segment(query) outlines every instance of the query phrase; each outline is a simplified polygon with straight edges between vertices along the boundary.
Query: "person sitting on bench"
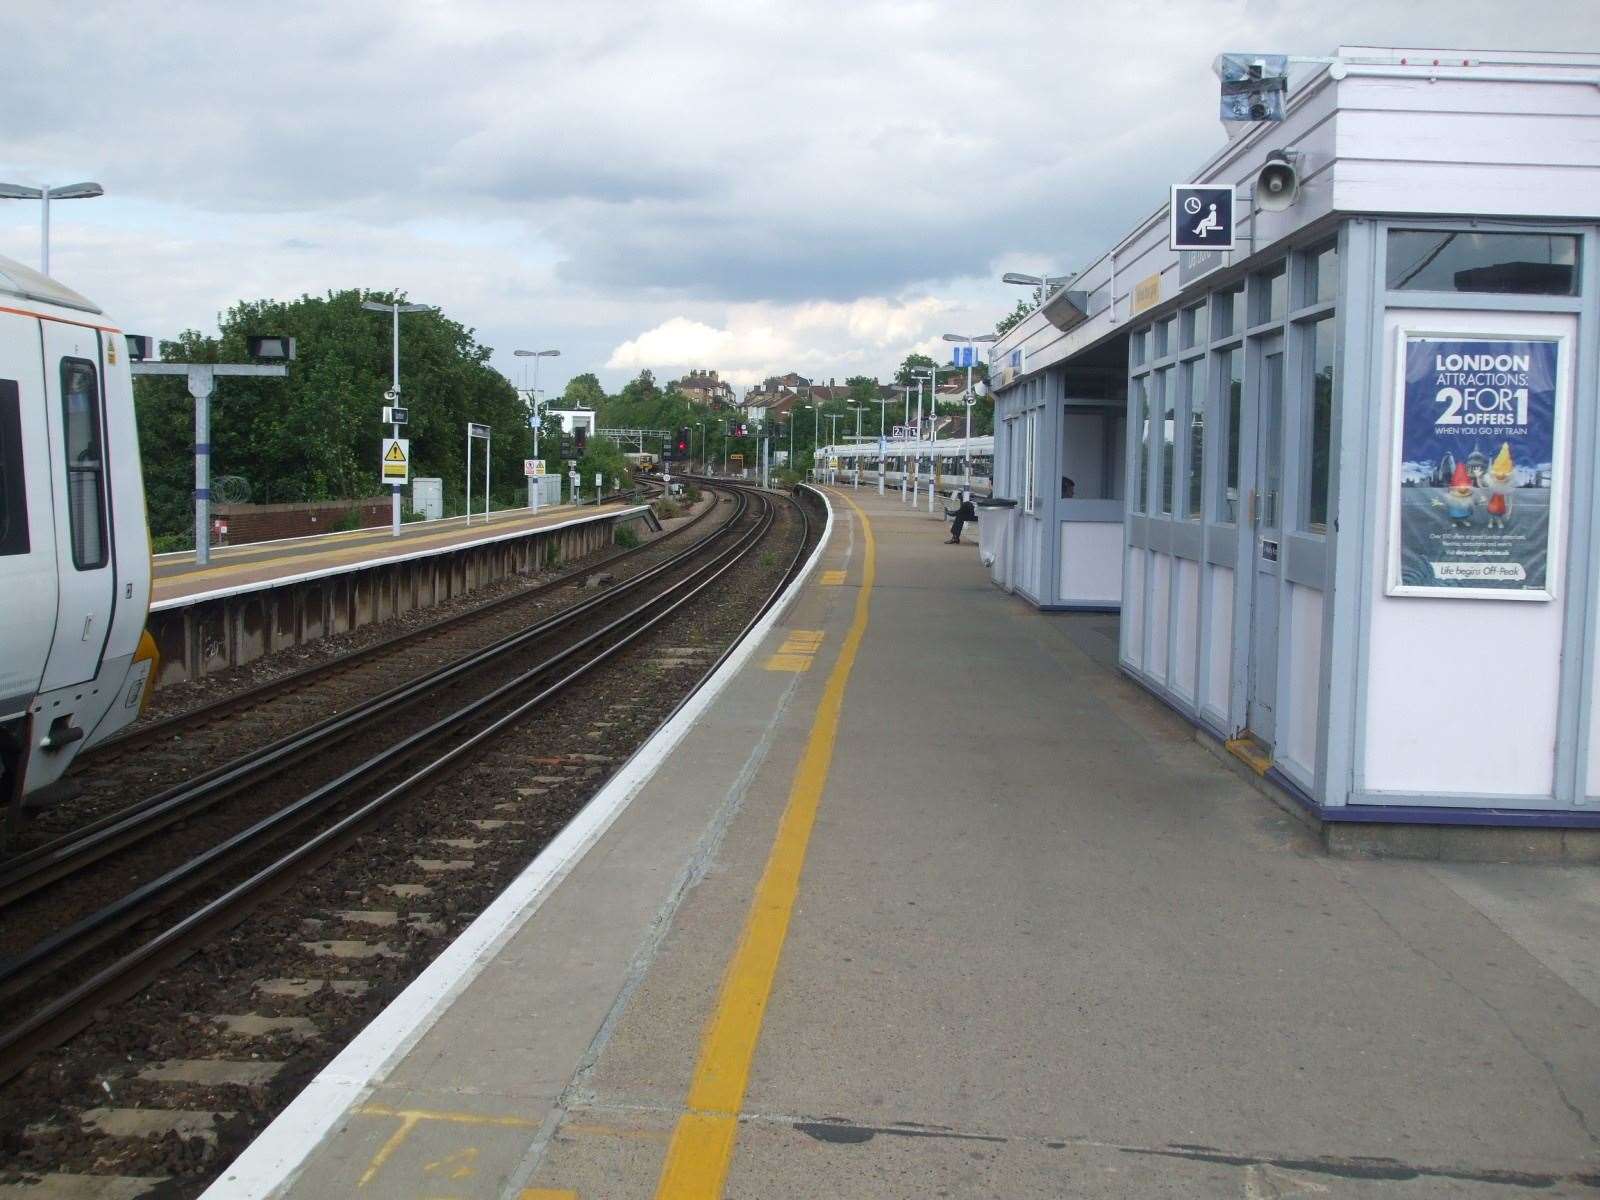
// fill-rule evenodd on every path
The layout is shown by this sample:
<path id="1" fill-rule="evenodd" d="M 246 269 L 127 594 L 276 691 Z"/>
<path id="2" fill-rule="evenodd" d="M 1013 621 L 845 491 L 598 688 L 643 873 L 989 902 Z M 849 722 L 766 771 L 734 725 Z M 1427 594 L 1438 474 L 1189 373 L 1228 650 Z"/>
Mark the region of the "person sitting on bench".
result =
<path id="1" fill-rule="evenodd" d="M 976 520 L 976 511 L 969 492 L 960 492 L 955 495 L 958 503 L 956 510 L 946 509 L 946 515 L 952 516 L 951 535 L 946 544 L 961 544 L 961 535 L 964 523 Z"/>

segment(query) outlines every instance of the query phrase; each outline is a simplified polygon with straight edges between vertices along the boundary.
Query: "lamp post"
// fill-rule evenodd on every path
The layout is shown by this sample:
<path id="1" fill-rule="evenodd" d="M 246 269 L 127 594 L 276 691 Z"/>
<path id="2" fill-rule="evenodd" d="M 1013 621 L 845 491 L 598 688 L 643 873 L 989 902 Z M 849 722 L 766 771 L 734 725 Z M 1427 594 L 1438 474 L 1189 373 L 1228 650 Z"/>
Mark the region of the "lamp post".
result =
<path id="1" fill-rule="evenodd" d="M 533 400 L 534 449 L 534 458 L 539 459 L 539 443 L 540 431 L 538 378 L 540 358 L 560 356 L 560 351 L 556 349 L 533 351 L 519 349 L 514 351 L 514 356 L 524 358 L 533 358 L 534 374 L 532 394 Z"/>
<path id="2" fill-rule="evenodd" d="M 49 276 L 49 207 L 52 199 L 60 200 L 82 198 L 94 198 L 104 195 L 102 186 L 96 182 L 81 182 L 69 185 L 36 187 L 23 185 L 0 183 L 0 198 L 21 199 L 39 199 L 41 203 L 41 273 Z"/>
<path id="3" fill-rule="evenodd" d="M 856 454 L 853 461 L 854 469 L 854 486 L 859 489 L 860 475 L 860 457 L 859 452 L 862 439 L 861 420 L 863 411 L 865 406 L 858 403 L 849 406 L 856 412 Z"/>
<path id="4" fill-rule="evenodd" d="M 1078 277 L 1076 272 L 1062 276 L 1038 276 L 1016 272 L 1007 272 L 1002 277 L 1002 282 L 1009 284 L 1027 286 L 1035 288 L 1035 307 L 1042 305 L 1045 299 L 1057 288 Z"/>
<path id="5" fill-rule="evenodd" d="M 434 306 L 419 304 L 402 304 L 397 300 L 389 303 L 362 301 L 362 308 L 372 311 L 392 313 L 392 386 L 387 398 L 391 405 L 401 405 L 402 397 L 399 370 L 399 318 L 402 313 L 437 311 Z M 401 484 L 395 483 L 391 485 L 391 535 L 398 538 L 401 522 Z M 391 438 L 399 439 L 400 434 L 399 423 L 391 423 Z"/>
<path id="6" fill-rule="evenodd" d="M 707 445 L 705 421 L 700 421 L 695 424 L 700 431 L 701 453 L 701 469 L 703 473 L 706 469 Z M 691 460 L 692 458 L 692 446 L 691 448 Z"/>
<path id="7" fill-rule="evenodd" d="M 970 466 L 971 411 L 974 403 L 972 375 L 975 363 L 977 343 L 992 343 L 998 340 L 998 335 L 993 333 L 971 336 L 948 333 L 943 335 L 944 341 L 965 344 L 971 349 L 967 357 L 967 383 L 965 397 L 966 418 L 963 451 L 963 471 L 964 483 L 967 488 L 971 486 Z"/>

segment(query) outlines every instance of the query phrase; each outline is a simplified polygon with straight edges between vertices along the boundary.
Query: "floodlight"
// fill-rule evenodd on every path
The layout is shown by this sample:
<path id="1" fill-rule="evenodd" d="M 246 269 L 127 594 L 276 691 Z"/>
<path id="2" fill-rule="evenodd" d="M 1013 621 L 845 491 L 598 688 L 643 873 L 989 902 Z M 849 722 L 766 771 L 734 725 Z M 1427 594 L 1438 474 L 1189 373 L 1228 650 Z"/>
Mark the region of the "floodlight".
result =
<path id="1" fill-rule="evenodd" d="M 290 361 L 296 357 L 296 346 L 294 338 L 280 335 L 247 336 L 248 353 L 251 358 L 269 361 Z"/>

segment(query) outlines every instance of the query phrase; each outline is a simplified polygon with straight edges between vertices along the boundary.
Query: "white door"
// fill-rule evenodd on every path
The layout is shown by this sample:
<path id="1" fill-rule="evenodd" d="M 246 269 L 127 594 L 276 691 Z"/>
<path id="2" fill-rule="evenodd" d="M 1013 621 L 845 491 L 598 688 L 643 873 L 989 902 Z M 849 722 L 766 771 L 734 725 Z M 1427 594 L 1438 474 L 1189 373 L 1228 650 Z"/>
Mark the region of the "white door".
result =
<path id="1" fill-rule="evenodd" d="M 51 473 L 44 449 L 49 443 L 39 352 L 38 320 L 19 314 L 0 313 L 0 594 L 3 598 L 5 654 L 0 655 L 0 719 L 24 712 L 40 682 L 57 617 L 57 595 Z"/>
<path id="2" fill-rule="evenodd" d="M 99 336 L 94 330 L 45 320 L 43 324 L 45 409 L 50 431 L 50 465 L 59 585 L 55 631 L 42 689 L 47 692 L 94 679 L 110 627 L 115 595 L 115 565 L 110 536 L 103 385 Z"/>

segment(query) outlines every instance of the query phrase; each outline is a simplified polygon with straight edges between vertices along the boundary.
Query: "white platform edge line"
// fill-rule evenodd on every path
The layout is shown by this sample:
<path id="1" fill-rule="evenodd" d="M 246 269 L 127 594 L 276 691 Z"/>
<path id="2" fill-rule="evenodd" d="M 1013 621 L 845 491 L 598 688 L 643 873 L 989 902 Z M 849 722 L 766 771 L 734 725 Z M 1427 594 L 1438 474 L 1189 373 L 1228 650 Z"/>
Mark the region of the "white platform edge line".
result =
<path id="1" fill-rule="evenodd" d="M 282 546 L 333 536 L 379 533 L 391 530 L 393 524 L 387 517 L 382 524 L 370 526 L 362 526 L 352 530 L 326 530 L 316 533 L 244 543 L 232 544 L 212 549 L 234 549 Z M 457 527 L 467 528 L 464 514 L 422 523 L 411 522 L 407 524 L 420 524 L 427 528 Z M 519 519 L 523 515 L 535 515 L 530 511 L 510 507 L 491 513 L 491 520 Z M 153 553 L 150 557 L 157 562 L 195 554 L 192 549 Z M 558 507 L 574 507 L 568 502 Z"/>
<path id="2" fill-rule="evenodd" d="M 616 511 L 578 517 L 550 525 L 528 527 L 471 540 L 368 560 L 342 564 L 291 575 L 171 598 L 151 603 L 149 611 L 158 612 L 254 591 L 258 591 L 406 561 L 410 561 L 540 533 L 549 532 L 606 519 L 622 519 L 647 510 L 649 505 L 640 505 Z"/>
<path id="3" fill-rule="evenodd" d="M 830 540 L 835 521 L 828 495 L 816 488 L 828 512 L 824 530 L 810 557 L 781 597 L 684 708 L 645 743 L 587 805 L 462 933 L 319 1073 L 203 1194 L 200 1200 L 263 1200 L 282 1195 L 330 1133 L 397 1065 L 510 938 L 534 915 L 549 895 L 614 822 L 735 675 L 744 667 L 810 578 Z"/>

